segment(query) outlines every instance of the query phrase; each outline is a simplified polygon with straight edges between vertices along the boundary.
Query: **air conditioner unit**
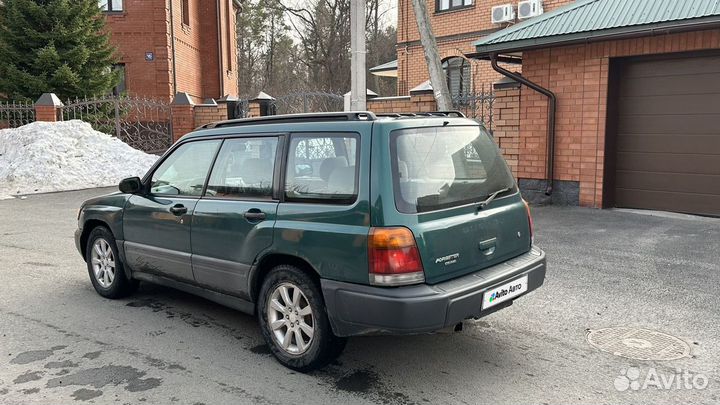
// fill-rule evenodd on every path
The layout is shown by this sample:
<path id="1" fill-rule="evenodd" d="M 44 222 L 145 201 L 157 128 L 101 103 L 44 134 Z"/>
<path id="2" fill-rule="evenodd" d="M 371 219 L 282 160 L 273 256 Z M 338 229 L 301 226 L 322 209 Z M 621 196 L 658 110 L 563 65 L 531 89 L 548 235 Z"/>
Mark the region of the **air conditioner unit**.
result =
<path id="1" fill-rule="evenodd" d="M 522 20 L 537 16 L 543 14 L 543 8 L 541 0 L 527 0 L 525 1 L 520 1 L 518 4 L 518 19 Z"/>
<path id="2" fill-rule="evenodd" d="M 491 10 L 491 20 L 493 24 L 497 24 L 502 23 L 511 22 L 515 20 L 515 13 L 514 8 L 512 4 L 503 4 L 505 5 L 494 6 Z"/>

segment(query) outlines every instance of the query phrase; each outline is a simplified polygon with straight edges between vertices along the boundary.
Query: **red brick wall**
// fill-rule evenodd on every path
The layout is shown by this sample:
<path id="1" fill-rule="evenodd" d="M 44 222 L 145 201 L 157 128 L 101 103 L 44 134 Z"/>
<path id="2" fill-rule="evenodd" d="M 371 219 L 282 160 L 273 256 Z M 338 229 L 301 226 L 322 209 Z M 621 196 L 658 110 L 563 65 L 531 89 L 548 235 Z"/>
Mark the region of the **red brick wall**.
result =
<path id="1" fill-rule="evenodd" d="M 194 126 L 198 127 L 205 124 L 218 121 L 225 120 L 228 118 L 227 113 L 227 104 L 220 104 L 216 106 L 214 105 L 203 105 L 195 106 L 194 111 Z"/>
<path id="2" fill-rule="evenodd" d="M 172 119 L 173 141 L 176 141 L 186 134 L 192 131 L 196 128 L 194 117 L 194 106 L 190 105 L 172 105 Z"/>
<path id="3" fill-rule="evenodd" d="M 422 94 L 414 94 L 411 96 L 391 97 L 387 97 L 372 99 L 367 101 L 367 109 L 376 113 L 404 113 L 421 112 L 438 111 L 437 104 L 431 92 Z"/>
<path id="4" fill-rule="evenodd" d="M 600 207 L 602 203 L 602 194 L 605 148 L 605 128 L 607 105 L 608 71 L 610 58 L 710 49 L 720 49 L 720 29 L 606 42 L 523 52 L 523 75 L 530 80 L 554 92 L 557 97 L 555 169 L 555 178 L 561 180 L 578 181 L 580 185 L 580 204 L 585 206 Z M 544 179 L 546 166 L 547 112 L 548 106 L 546 97 L 524 87 L 520 95 L 519 162 L 517 174 L 519 178 Z"/>
<path id="5" fill-rule="evenodd" d="M 55 106 L 37 105 L 35 107 L 35 117 L 36 121 L 53 122 L 57 121 L 58 115 L 58 110 Z"/>
<path id="6" fill-rule="evenodd" d="M 442 58 L 474 52 L 472 43 L 493 32 L 506 27 L 507 24 L 491 24 L 491 10 L 493 6 L 510 3 L 517 5 L 517 1 L 499 0 L 476 0 L 473 6 L 453 11 L 435 13 L 435 0 L 427 0 L 428 11 L 431 15 L 430 19 Z M 397 95 L 406 95 L 410 89 L 429 79 L 422 48 L 419 42 L 419 35 L 411 0 L 398 0 L 398 26 L 397 46 L 398 68 Z M 474 61 L 472 71 L 475 90 L 479 92 L 484 86 L 487 90 L 491 84 L 502 77 L 491 68 L 488 61 Z M 569 3 L 573 0 L 544 0 L 544 12 L 551 11 L 562 5 Z M 520 71 L 520 66 L 512 66 L 509 70 Z"/>
<path id="7" fill-rule="evenodd" d="M 106 14 L 112 41 L 118 48 L 120 57 L 126 68 L 126 83 L 129 94 L 169 100 L 173 97 L 172 71 L 169 3 L 165 0 L 125 0 L 123 12 Z M 190 25 L 182 24 L 181 0 L 173 0 L 174 15 L 177 80 L 177 91 L 190 93 L 199 103 L 205 98 L 219 98 L 225 95 L 238 96 L 236 64 L 229 64 L 227 54 L 223 52 L 223 68 L 222 72 L 224 88 L 221 93 L 219 82 L 216 0 L 190 0 Z M 235 12 L 226 13 L 232 9 L 232 0 L 221 0 L 221 33 L 223 50 L 227 47 L 229 37 L 231 49 L 236 50 L 236 37 L 234 28 L 228 37 L 227 29 L 235 25 Z M 154 61 L 145 61 L 145 52 L 154 52 Z M 234 51 L 230 60 L 236 58 Z"/>
<path id="8" fill-rule="evenodd" d="M 520 158 L 520 146 L 519 127 L 521 88 L 501 90 L 494 91 L 496 98 L 493 105 L 494 115 L 494 121 L 493 136 L 501 150 L 506 160 L 514 175 L 517 177 Z"/>
<path id="9" fill-rule="evenodd" d="M 124 12 L 106 14 L 108 27 L 111 33 L 112 42 L 118 49 L 121 62 L 125 64 L 126 74 L 126 85 L 129 94 L 166 100 L 170 100 L 172 96 L 169 31 L 168 12 L 165 1 L 124 0 Z M 154 52 L 154 61 L 145 61 L 145 52 Z"/>

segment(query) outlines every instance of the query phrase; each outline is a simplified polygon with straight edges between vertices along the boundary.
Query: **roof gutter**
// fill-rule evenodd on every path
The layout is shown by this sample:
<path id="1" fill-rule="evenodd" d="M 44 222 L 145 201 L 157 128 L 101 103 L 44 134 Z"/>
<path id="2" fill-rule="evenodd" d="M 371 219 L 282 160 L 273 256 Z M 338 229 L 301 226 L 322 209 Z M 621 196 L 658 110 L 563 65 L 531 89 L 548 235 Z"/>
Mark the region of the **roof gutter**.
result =
<path id="1" fill-rule="evenodd" d="M 480 45 L 475 45 L 476 51 L 470 54 L 473 58 L 486 59 L 491 53 L 499 53 L 520 52 L 530 50 L 606 41 L 629 39 L 641 37 L 664 35 L 693 31 L 707 30 L 720 27 L 720 16 L 710 16 L 688 22 L 680 23 L 676 21 L 653 24 L 649 26 L 630 27 L 624 27 L 593 31 L 557 35 L 490 44 Z"/>
<path id="2" fill-rule="evenodd" d="M 498 65 L 498 53 L 490 53 L 490 59 L 492 68 L 497 72 L 522 84 L 544 95 L 548 98 L 549 105 L 548 118 L 546 158 L 547 156 L 546 171 L 547 185 L 545 194 L 549 196 L 553 193 L 554 166 L 555 132 L 556 110 L 557 99 L 555 95 L 552 91 L 548 90 L 518 74 L 509 71 L 503 68 Z"/>

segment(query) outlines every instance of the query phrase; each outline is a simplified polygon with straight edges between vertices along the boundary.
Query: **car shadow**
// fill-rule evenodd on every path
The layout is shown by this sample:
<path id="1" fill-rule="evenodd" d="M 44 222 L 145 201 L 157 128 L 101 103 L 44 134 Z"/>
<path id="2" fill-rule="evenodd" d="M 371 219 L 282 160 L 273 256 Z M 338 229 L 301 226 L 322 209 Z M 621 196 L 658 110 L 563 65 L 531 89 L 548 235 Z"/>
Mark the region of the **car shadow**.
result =
<path id="1" fill-rule="evenodd" d="M 467 323 L 463 332 L 454 332 L 446 330 L 431 334 L 403 336 L 370 336 L 350 338 L 343 354 L 334 362 L 322 369 L 306 374 L 317 380 L 319 384 L 328 385 L 337 390 L 367 397 L 372 400 L 391 404 L 398 403 L 411 403 L 421 399 L 425 389 L 422 382 L 429 378 L 451 390 L 453 386 L 470 377 L 474 380 L 479 381 L 496 374 L 504 368 L 510 369 L 524 362 L 527 348 L 512 347 L 510 341 L 495 333 L 490 323 L 481 320 Z M 216 330 L 217 346 L 226 344 L 225 338 L 239 340 L 238 350 L 247 350 L 255 355 L 265 357 L 268 362 L 276 362 L 263 339 L 255 317 L 223 306 L 202 298 L 170 288 L 143 282 L 138 292 L 124 303 L 128 307 L 145 309 L 183 323 L 190 327 Z M 214 345 L 212 341 L 204 340 L 203 345 Z"/>

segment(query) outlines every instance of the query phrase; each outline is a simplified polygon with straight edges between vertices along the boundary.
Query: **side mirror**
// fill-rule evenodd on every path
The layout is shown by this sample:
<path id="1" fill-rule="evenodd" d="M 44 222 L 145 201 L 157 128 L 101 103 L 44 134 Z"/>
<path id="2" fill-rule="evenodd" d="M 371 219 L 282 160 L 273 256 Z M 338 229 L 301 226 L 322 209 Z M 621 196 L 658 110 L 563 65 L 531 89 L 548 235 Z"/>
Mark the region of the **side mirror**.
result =
<path id="1" fill-rule="evenodd" d="M 313 173 L 313 169 L 311 165 L 307 164 L 297 164 L 295 167 L 295 173 L 296 177 L 298 177 L 311 176 Z"/>
<path id="2" fill-rule="evenodd" d="M 119 184 L 119 190 L 123 193 L 130 194 L 134 194 L 139 192 L 142 188 L 142 180 L 138 177 L 129 177 L 131 178 L 126 178 L 122 180 Z"/>

